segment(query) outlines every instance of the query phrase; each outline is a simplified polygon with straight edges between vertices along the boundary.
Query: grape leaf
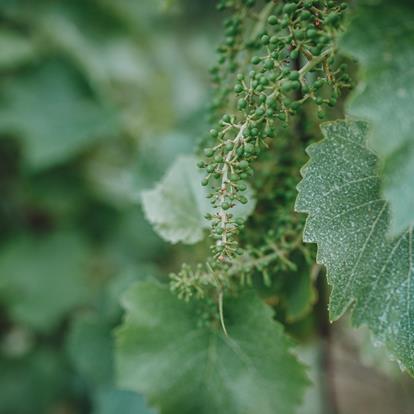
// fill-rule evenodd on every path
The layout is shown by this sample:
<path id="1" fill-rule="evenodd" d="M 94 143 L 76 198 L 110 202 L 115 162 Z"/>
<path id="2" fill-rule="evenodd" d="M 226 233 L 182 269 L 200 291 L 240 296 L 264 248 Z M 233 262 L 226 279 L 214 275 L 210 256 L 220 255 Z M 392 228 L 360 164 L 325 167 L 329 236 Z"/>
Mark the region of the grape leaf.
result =
<path id="1" fill-rule="evenodd" d="M 8 310 L 15 321 L 22 323 L 39 330 L 47 330 L 53 328 L 67 312 L 75 306 L 85 302 L 89 296 L 90 286 L 87 281 L 87 260 L 88 250 L 82 238 L 75 234 L 62 232 L 42 237 L 21 237 L 4 246 L 0 254 L 0 299 L 8 305 Z"/>
<path id="2" fill-rule="evenodd" d="M 214 212 L 207 197 L 208 190 L 201 186 L 203 175 L 197 166 L 197 159 L 192 156 L 182 156 L 177 159 L 160 182 L 153 189 L 141 192 L 142 204 L 146 217 L 152 224 L 159 235 L 171 243 L 183 242 L 188 244 L 192 244 L 201 241 L 204 236 L 203 230 L 210 227 L 210 222 L 204 218 L 205 214 Z M 254 210 L 255 204 L 251 190 L 247 194 L 250 201 L 245 205 L 238 205 L 233 212 L 236 217 L 247 217 Z"/>
<path id="3" fill-rule="evenodd" d="M 63 162 L 100 139 L 112 136 L 118 132 L 118 122 L 116 113 L 87 94 L 73 72 L 61 62 L 55 61 L 43 65 L 39 68 L 3 81 L 1 90 L 3 103 L 0 113 L 0 132 L 13 134 L 22 139 L 25 158 L 31 167 L 37 169 L 43 169 Z"/>
<path id="4" fill-rule="evenodd" d="M 188 303 L 181 301 L 169 291 L 169 287 L 152 282 L 140 282 L 132 287 L 124 298 L 124 305 L 127 311 L 125 322 L 117 332 L 117 370 L 121 387 L 137 391 L 145 395 L 150 403 L 160 408 L 162 414 L 205 414 L 218 413 L 235 414 L 255 412 L 262 414 L 272 414 L 276 412 L 291 414 L 301 400 L 307 381 L 303 367 L 290 352 L 290 342 L 283 332 L 280 324 L 272 320 L 272 311 L 252 293 L 246 293 L 237 299 L 226 301 L 224 309 L 226 326 L 229 336 L 225 335 L 220 328 L 201 323 L 200 304 L 196 302 Z"/>
<path id="5" fill-rule="evenodd" d="M 324 124 L 322 129 L 325 139 L 307 148 L 310 160 L 302 171 L 303 179 L 298 187 L 299 193 L 296 205 L 296 211 L 308 213 L 304 234 L 304 241 L 318 243 L 317 261 L 327 267 L 328 281 L 332 287 L 329 309 L 331 319 L 336 320 L 352 305 L 352 321 L 356 326 L 367 324 L 377 341 L 386 345 L 391 353 L 410 373 L 414 375 L 414 265 L 413 232 L 412 226 L 401 235 L 391 240 L 387 236 L 389 225 L 389 205 L 381 196 L 377 156 L 367 148 L 368 123 L 348 120 Z"/>
<path id="6" fill-rule="evenodd" d="M 396 235 L 414 223 L 414 118 L 412 112 L 414 104 L 414 10 L 412 2 L 398 1 L 387 1 L 359 7 L 359 12 L 352 22 L 341 43 L 342 51 L 359 60 L 361 69 L 360 74 L 361 80 L 346 108 L 350 115 L 372 122 L 372 133 L 368 139 L 369 146 L 378 154 L 383 162 L 383 194 L 390 203 L 391 213 L 391 234 Z"/>

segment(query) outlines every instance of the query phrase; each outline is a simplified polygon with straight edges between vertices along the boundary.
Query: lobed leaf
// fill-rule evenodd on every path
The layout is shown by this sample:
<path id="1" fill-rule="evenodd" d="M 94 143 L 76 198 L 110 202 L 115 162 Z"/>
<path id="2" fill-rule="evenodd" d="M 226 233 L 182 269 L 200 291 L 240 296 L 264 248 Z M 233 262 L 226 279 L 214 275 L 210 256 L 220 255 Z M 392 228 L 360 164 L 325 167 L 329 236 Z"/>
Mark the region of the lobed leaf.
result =
<path id="1" fill-rule="evenodd" d="M 143 208 L 146 216 L 160 236 L 171 243 L 181 242 L 191 244 L 201 241 L 204 236 L 204 229 L 210 228 L 210 222 L 203 217 L 208 213 L 214 212 L 207 197 L 208 192 L 201 184 L 203 176 L 197 166 L 197 159 L 193 156 L 182 156 L 177 158 L 160 182 L 151 190 L 143 191 L 141 195 Z M 251 214 L 255 206 L 255 202 L 252 198 L 252 193 L 250 189 L 249 202 L 245 205 L 238 205 L 233 212 L 237 217 L 246 217 Z"/>
<path id="2" fill-rule="evenodd" d="M 125 296 L 124 305 L 127 311 L 126 320 L 117 333 L 117 366 L 120 386 L 145 394 L 151 404 L 159 408 L 162 414 L 180 413 L 185 414 L 203 414 L 220 413 L 235 414 L 257 412 L 261 414 L 292 413 L 301 400 L 307 382 L 303 367 L 290 352 L 290 342 L 283 332 L 281 325 L 273 320 L 271 310 L 253 294 L 249 293 L 225 303 L 225 321 L 228 332 L 227 337 L 219 326 L 213 328 L 209 322 L 201 323 L 202 312 L 199 302 L 183 302 L 170 292 L 168 287 L 152 282 L 140 282 L 132 287 Z"/>
<path id="3" fill-rule="evenodd" d="M 310 160 L 303 170 L 303 181 L 298 185 L 299 192 L 295 210 L 308 214 L 303 240 L 318 244 L 317 261 L 327 267 L 328 281 L 332 287 L 329 309 L 331 320 L 337 320 L 352 305 L 352 320 L 355 325 L 367 324 L 377 341 L 385 343 L 391 353 L 410 373 L 414 375 L 414 255 L 412 226 L 401 235 L 391 240 L 387 236 L 390 220 L 389 205 L 381 196 L 377 157 L 366 146 L 368 127 L 367 123 L 349 120 L 326 123 L 322 129 L 325 139 L 307 148 Z"/>

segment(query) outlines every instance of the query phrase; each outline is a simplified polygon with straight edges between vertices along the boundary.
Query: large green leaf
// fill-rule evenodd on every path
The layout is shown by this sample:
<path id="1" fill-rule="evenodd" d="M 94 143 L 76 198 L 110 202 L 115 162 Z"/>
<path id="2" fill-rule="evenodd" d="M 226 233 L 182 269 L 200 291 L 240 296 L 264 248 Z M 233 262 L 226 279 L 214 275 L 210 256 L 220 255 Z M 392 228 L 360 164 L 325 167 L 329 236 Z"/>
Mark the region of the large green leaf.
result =
<path id="1" fill-rule="evenodd" d="M 341 43 L 342 50 L 359 61 L 361 68 L 361 80 L 347 107 L 350 114 L 372 122 L 372 133 L 368 139 L 369 145 L 380 156 L 384 169 L 384 180 L 383 189 L 385 197 L 390 203 L 392 216 L 390 229 L 395 236 L 414 223 L 414 121 L 413 113 L 414 99 L 414 8 L 411 1 L 393 0 L 395 1 L 384 1 L 367 6 L 360 6 L 359 11 L 349 28 Z"/>
<path id="2" fill-rule="evenodd" d="M 2 104 L 0 112 L 0 132 L 13 134 L 22 139 L 25 157 L 33 168 L 45 168 L 65 161 L 98 140 L 116 134 L 118 130 L 117 116 L 115 112 L 89 95 L 72 71 L 61 62 L 45 63 L 40 68 L 3 81 L 1 86 Z"/>
<path id="3" fill-rule="evenodd" d="M 261 414 L 292 413 L 301 400 L 307 382 L 303 368 L 290 352 L 290 344 L 280 325 L 272 320 L 272 311 L 253 294 L 247 293 L 239 298 L 225 302 L 224 311 L 228 337 L 224 334 L 219 325 L 213 327 L 202 317 L 203 309 L 198 302 L 185 303 L 172 294 L 167 286 L 149 282 L 142 282 L 133 286 L 125 297 L 124 304 L 127 311 L 126 320 L 117 333 L 117 369 L 121 386 L 144 394 L 152 405 L 160 408 L 162 414 L 205 414 L 218 413 L 235 414 L 256 412 Z"/>
<path id="4" fill-rule="evenodd" d="M 324 140 L 309 147 L 310 162 L 303 168 L 303 180 L 299 185 L 299 194 L 296 206 L 297 211 L 309 213 L 303 238 L 307 242 L 318 243 L 317 261 L 327 267 L 329 282 L 332 286 L 330 305 L 330 315 L 332 320 L 338 319 L 349 307 L 353 306 L 352 320 L 355 325 L 367 324 L 378 342 L 386 345 L 396 359 L 413 374 L 414 370 L 414 255 L 412 226 L 396 239 L 388 240 L 387 235 L 389 224 L 389 206 L 381 196 L 376 156 L 366 147 L 367 123 L 352 121 L 339 121 L 323 125 Z"/>
<path id="5" fill-rule="evenodd" d="M 210 227 L 210 222 L 204 218 L 205 214 L 213 212 L 211 205 L 207 197 L 208 191 L 200 185 L 204 175 L 197 169 L 197 159 L 193 156 L 182 156 L 177 158 L 172 166 L 163 178 L 153 189 L 142 192 L 142 203 L 146 217 L 153 225 L 158 234 L 166 240 L 172 243 L 182 242 L 191 244 L 202 241 L 205 229 Z M 251 214 L 255 206 L 250 189 L 249 202 L 245 205 L 238 205 L 234 211 L 236 217 L 246 217 Z"/>

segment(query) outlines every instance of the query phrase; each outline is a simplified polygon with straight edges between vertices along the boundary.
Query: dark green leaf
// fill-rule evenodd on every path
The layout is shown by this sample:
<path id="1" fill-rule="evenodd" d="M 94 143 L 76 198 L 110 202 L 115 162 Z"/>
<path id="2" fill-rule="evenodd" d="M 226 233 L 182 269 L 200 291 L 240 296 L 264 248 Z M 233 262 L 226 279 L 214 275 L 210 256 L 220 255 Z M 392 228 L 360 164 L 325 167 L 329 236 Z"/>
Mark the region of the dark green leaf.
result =
<path id="1" fill-rule="evenodd" d="M 125 298 L 124 304 L 127 311 L 126 320 L 117 333 L 117 368 L 121 387 L 143 393 L 152 405 L 160 408 L 162 414 L 208 414 L 215 413 L 238 414 L 246 412 L 257 412 L 261 414 L 292 413 L 301 400 L 307 382 L 303 368 L 290 352 L 290 342 L 283 332 L 281 325 L 272 320 L 272 311 L 253 294 L 247 293 L 237 299 L 226 301 L 224 307 L 225 321 L 228 332 L 227 337 L 218 324 L 211 324 L 201 320 L 202 309 L 199 302 L 189 303 L 181 301 L 164 286 L 152 282 L 141 282 L 131 288 Z"/>

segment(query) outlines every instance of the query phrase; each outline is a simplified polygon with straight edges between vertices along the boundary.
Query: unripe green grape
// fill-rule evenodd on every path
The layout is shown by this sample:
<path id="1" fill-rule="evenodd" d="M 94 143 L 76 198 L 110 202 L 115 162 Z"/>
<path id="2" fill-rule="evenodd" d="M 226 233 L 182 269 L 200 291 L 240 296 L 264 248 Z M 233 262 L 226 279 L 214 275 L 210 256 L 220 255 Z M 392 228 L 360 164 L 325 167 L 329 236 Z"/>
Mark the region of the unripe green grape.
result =
<path id="1" fill-rule="evenodd" d="M 247 142 L 244 146 L 244 151 L 248 154 L 252 154 L 254 150 L 254 146 L 252 144 L 248 143 Z"/>
<path id="2" fill-rule="evenodd" d="M 260 107 L 256 109 L 255 114 L 260 117 L 264 115 L 265 111 L 263 108 Z"/>
<path id="3" fill-rule="evenodd" d="M 246 170 L 249 166 L 249 162 L 246 160 L 242 160 L 238 163 L 238 167 L 243 170 Z"/>
<path id="4" fill-rule="evenodd" d="M 309 11 L 305 10 L 301 12 L 300 17 L 301 20 L 310 20 L 312 18 L 312 14 Z"/>
<path id="5" fill-rule="evenodd" d="M 272 59 L 267 59 L 264 63 L 264 67 L 268 70 L 272 69 L 274 67 L 274 63 Z"/>
<path id="6" fill-rule="evenodd" d="M 270 39 L 270 43 L 272 44 L 276 44 L 279 43 L 279 39 L 278 36 L 274 36 L 276 35 L 272 36 Z"/>
<path id="7" fill-rule="evenodd" d="M 264 34 L 261 38 L 261 42 L 264 46 L 265 45 L 269 44 L 270 38 L 269 36 L 265 34 L 265 36 Z"/>
<path id="8" fill-rule="evenodd" d="M 291 89 L 291 82 L 289 81 L 284 81 L 281 86 L 281 88 L 282 92 L 286 93 L 290 91 Z"/>
<path id="9" fill-rule="evenodd" d="M 300 52 L 296 49 L 295 49 L 291 51 L 290 54 L 290 58 L 292 59 L 296 59 L 298 57 L 299 53 Z"/>
<path id="10" fill-rule="evenodd" d="M 294 81 L 298 80 L 300 76 L 300 73 L 297 71 L 291 71 L 289 75 L 289 80 Z"/>
<path id="11" fill-rule="evenodd" d="M 284 19 L 280 22 L 280 26 L 283 28 L 287 28 L 289 24 L 289 20 L 288 19 Z"/>
<path id="12" fill-rule="evenodd" d="M 205 155 L 208 157 L 212 157 L 214 154 L 214 150 L 211 148 L 206 148 L 204 151 Z"/>
<path id="13" fill-rule="evenodd" d="M 217 155 L 214 157 L 214 161 L 217 163 L 222 163 L 223 161 L 223 156 L 221 155 Z"/>
<path id="14" fill-rule="evenodd" d="M 268 18 L 268 23 L 271 25 L 276 25 L 278 22 L 278 20 L 276 16 L 274 15 L 270 15 Z"/>
<path id="15" fill-rule="evenodd" d="M 245 220 L 243 218 L 239 217 L 240 218 L 236 218 L 235 222 L 240 226 L 245 224 Z"/>
<path id="16" fill-rule="evenodd" d="M 245 89 L 243 88 L 242 84 L 239 83 L 234 86 L 234 91 L 239 94 L 240 93 Z"/>
<path id="17" fill-rule="evenodd" d="M 206 170 L 207 170 L 208 173 L 211 173 L 215 171 L 215 165 L 211 164 L 209 165 L 208 165 Z"/>
<path id="18" fill-rule="evenodd" d="M 296 12 L 297 5 L 293 3 L 286 3 L 283 8 L 283 12 L 287 14 L 292 14 L 295 10 Z"/>
<path id="19" fill-rule="evenodd" d="M 247 101 L 244 99 L 242 98 L 238 100 L 238 108 L 241 109 L 245 109 L 247 106 Z"/>

